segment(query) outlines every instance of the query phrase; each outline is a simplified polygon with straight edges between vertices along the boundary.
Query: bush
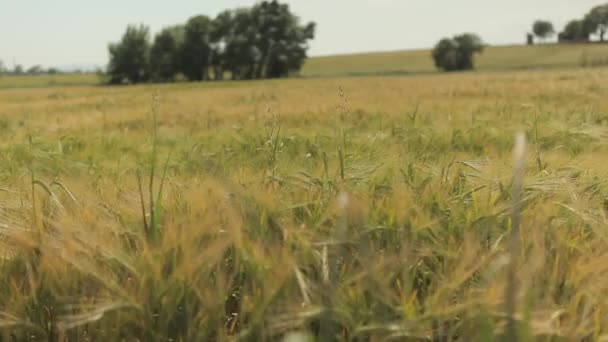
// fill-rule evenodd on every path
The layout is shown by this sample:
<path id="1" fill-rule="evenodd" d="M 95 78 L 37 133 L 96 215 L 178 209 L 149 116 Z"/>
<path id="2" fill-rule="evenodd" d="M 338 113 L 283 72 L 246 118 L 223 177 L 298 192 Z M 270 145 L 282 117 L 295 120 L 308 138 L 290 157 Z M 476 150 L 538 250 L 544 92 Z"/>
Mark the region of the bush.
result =
<path id="1" fill-rule="evenodd" d="M 439 41 L 433 50 L 432 54 L 436 67 L 442 70 L 446 71 L 469 70 L 474 69 L 474 54 L 483 52 L 484 46 L 482 41 L 476 34 L 466 33 L 454 37 L 451 39 L 445 38 Z"/>

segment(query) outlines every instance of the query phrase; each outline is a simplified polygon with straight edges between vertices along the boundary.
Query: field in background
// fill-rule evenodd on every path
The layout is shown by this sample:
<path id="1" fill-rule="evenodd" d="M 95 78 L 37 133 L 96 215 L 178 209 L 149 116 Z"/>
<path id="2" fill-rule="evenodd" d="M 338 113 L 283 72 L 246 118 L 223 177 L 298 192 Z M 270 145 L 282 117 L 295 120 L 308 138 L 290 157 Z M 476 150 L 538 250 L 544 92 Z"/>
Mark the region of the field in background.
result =
<path id="1" fill-rule="evenodd" d="M 71 74 L 49 75 L 36 75 L 14 76 L 0 76 L 0 90 L 11 88 L 32 88 L 43 87 L 66 86 L 79 86 L 94 85 L 99 83 L 99 79 L 96 74 L 88 73 L 84 73 L 82 74 Z"/>
<path id="2" fill-rule="evenodd" d="M 510 220 L 513 135 L 520 130 L 527 133 L 525 192 L 517 278 L 517 326 L 523 339 L 547 337 L 566 340 L 601 339 L 608 335 L 607 273 L 608 257 L 606 204 L 608 191 L 608 68 L 591 69 L 419 75 L 404 77 L 358 77 L 227 83 L 152 85 L 128 87 L 62 86 L 0 90 L 0 253 L 0 335 L 4 339 L 78 340 L 93 336 L 100 340 L 221 340 L 229 336 L 250 340 L 275 339 L 295 331 L 328 338 L 375 340 L 383 338 L 420 340 L 457 338 L 487 342 L 504 330 Z M 483 69 L 505 57 L 490 50 L 480 62 Z M 398 69 L 401 62 L 379 63 L 376 58 L 374 71 Z M 575 65 L 578 52 L 573 52 L 551 63 Z M 321 67 L 308 66 L 307 72 L 328 73 L 331 58 Z M 368 61 L 374 57 L 348 57 Z"/>
<path id="3" fill-rule="evenodd" d="M 522 46 L 488 47 L 485 52 L 477 57 L 477 70 L 482 71 L 498 71 L 532 69 L 576 68 L 584 66 L 608 66 L 608 44 L 551 44 L 549 45 Z M 372 53 L 319 57 L 310 58 L 304 66 L 301 75 L 305 78 L 359 76 L 392 75 L 425 74 L 438 72 L 433 63 L 430 50 L 403 51 Z M 76 85 L 97 85 L 100 81 L 96 74 L 81 74 L 79 75 L 58 75 L 50 76 L 0 77 L 0 89 L 17 87 L 21 88 Z"/>
<path id="4" fill-rule="evenodd" d="M 480 55 L 476 56 L 476 66 L 478 70 L 483 71 L 530 69 L 565 68 L 574 68 L 579 67 L 585 58 L 589 61 L 605 61 L 608 54 L 608 45 L 592 44 L 553 44 L 549 45 L 521 46 L 489 47 Z M 335 56 L 310 58 L 307 62 L 302 72 L 303 76 L 333 76 L 390 74 L 415 74 L 436 72 L 430 50 L 419 50 L 415 51 L 403 51 Z"/>

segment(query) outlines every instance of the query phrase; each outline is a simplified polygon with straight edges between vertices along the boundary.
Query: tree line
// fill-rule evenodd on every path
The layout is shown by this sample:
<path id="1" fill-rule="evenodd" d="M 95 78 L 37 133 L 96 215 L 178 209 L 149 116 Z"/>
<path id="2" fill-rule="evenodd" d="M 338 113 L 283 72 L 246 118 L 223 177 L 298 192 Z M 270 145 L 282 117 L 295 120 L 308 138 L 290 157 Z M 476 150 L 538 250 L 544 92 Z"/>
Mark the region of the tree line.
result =
<path id="1" fill-rule="evenodd" d="M 482 40 L 478 35 L 471 33 L 464 33 L 466 34 L 457 35 L 452 38 L 443 38 L 437 43 L 432 51 L 432 57 L 437 68 L 444 71 L 448 71 L 469 70 L 474 69 L 474 55 L 483 52 L 485 45 Z M 596 34 L 599 38 L 600 42 L 604 42 L 606 32 L 608 31 L 608 4 L 604 4 L 592 8 L 583 18 L 571 20 L 558 35 L 559 42 L 589 42 L 592 35 Z M 532 32 L 527 34 L 527 44 L 534 44 L 534 37 L 544 41 L 555 34 L 555 30 L 553 25 L 550 21 L 542 20 L 538 20 L 533 23 Z"/>
<path id="2" fill-rule="evenodd" d="M 21 64 L 17 64 L 11 69 L 5 66 L 5 64 L 0 59 L 0 75 L 18 75 L 16 76 L 24 75 L 52 75 L 61 73 L 63 72 L 54 67 L 45 68 L 39 65 L 35 65 L 28 68 L 24 68 Z"/>
<path id="3" fill-rule="evenodd" d="M 288 5 L 275 0 L 260 2 L 251 7 L 223 11 L 213 19 L 205 15 L 198 15 L 191 18 L 184 24 L 165 28 L 150 41 L 149 27 L 142 25 L 129 25 L 119 42 L 109 44 L 110 60 L 107 69 L 108 82 L 112 84 L 152 82 L 170 82 L 182 77 L 190 81 L 199 81 L 222 80 L 228 77 L 234 80 L 243 80 L 285 77 L 299 72 L 307 56 L 308 41 L 314 38 L 315 23 L 301 24 L 299 18 L 292 13 Z"/>
<path id="4" fill-rule="evenodd" d="M 558 33 L 558 42 L 589 42 L 592 35 L 597 35 L 600 42 L 604 42 L 606 33 L 608 29 L 608 3 L 591 8 L 582 18 L 572 20 L 568 22 L 562 31 Z M 555 35 L 555 30 L 553 24 L 547 20 L 538 20 L 533 23 L 532 31 L 534 35 L 541 40 L 545 40 Z M 530 32 L 528 35 L 528 44 L 533 44 L 532 35 Z"/>

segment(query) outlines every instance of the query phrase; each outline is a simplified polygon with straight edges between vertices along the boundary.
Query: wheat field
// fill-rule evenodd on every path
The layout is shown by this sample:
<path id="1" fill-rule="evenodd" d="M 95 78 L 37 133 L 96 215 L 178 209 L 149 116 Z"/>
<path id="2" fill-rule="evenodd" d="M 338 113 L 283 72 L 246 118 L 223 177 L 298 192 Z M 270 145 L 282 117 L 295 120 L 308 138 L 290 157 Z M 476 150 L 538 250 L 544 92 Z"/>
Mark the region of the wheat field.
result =
<path id="1" fill-rule="evenodd" d="M 554 69 L 573 68 L 589 65 L 599 64 L 604 66 L 608 64 L 607 58 L 608 48 L 605 44 L 541 44 L 532 46 L 489 46 L 484 49 L 483 53 L 476 56 L 476 68 L 483 72 L 514 70 Z M 436 69 L 433 63 L 430 50 L 422 49 L 418 50 L 380 52 L 364 53 L 310 58 L 306 63 L 302 71 L 302 76 L 307 77 L 367 76 L 380 75 L 416 75 L 434 73 Z"/>
<path id="2" fill-rule="evenodd" d="M 332 341 L 492 341 L 514 333 L 520 341 L 599 341 L 608 339 L 608 302 L 603 295 L 608 287 L 608 165 L 603 158 L 608 154 L 608 68 L 562 70 L 440 74 L 399 77 L 355 77 L 248 82 L 107 87 L 85 85 L 21 87 L 0 89 L 0 258 L 0 341 L 210 341 L 239 340 Z M 522 202 L 514 201 L 513 146 L 516 133 L 524 132 L 527 143 L 524 159 Z M 518 234 L 511 235 L 513 213 L 522 215 Z M 516 284 L 510 297 L 507 284 Z"/>

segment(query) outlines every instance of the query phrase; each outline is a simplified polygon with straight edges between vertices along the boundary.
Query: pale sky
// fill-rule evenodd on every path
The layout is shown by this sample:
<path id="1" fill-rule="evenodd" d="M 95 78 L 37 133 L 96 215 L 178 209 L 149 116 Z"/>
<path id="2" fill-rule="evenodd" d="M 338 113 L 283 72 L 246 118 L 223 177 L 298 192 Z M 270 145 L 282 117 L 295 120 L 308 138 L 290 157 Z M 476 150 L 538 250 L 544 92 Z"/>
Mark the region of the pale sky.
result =
<path id="1" fill-rule="evenodd" d="M 608 0 L 285 0 L 304 21 L 315 21 L 317 25 L 317 36 L 311 44 L 310 56 L 347 53 L 424 48 L 430 48 L 442 37 L 464 32 L 476 32 L 487 44 L 496 45 L 524 42 L 526 34 L 535 19 L 547 19 L 553 22 L 557 31 L 561 30 L 568 20 L 582 17 L 592 6 L 604 3 Z M 14 61 L 27 67 L 36 64 L 47 66 L 91 65 L 105 66 L 108 59 L 107 46 L 109 42 L 119 40 L 128 23 L 143 23 L 149 26 L 153 34 L 165 26 L 183 23 L 192 15 L 203 14 L 213 16 L 223 9 L 251 5 L 255 0 L 177 0 L 169 1 L 147 0 L 107 0 L 103 1 L 69 0 L 0 0 L 0 59 L 11 69 Z"/>

